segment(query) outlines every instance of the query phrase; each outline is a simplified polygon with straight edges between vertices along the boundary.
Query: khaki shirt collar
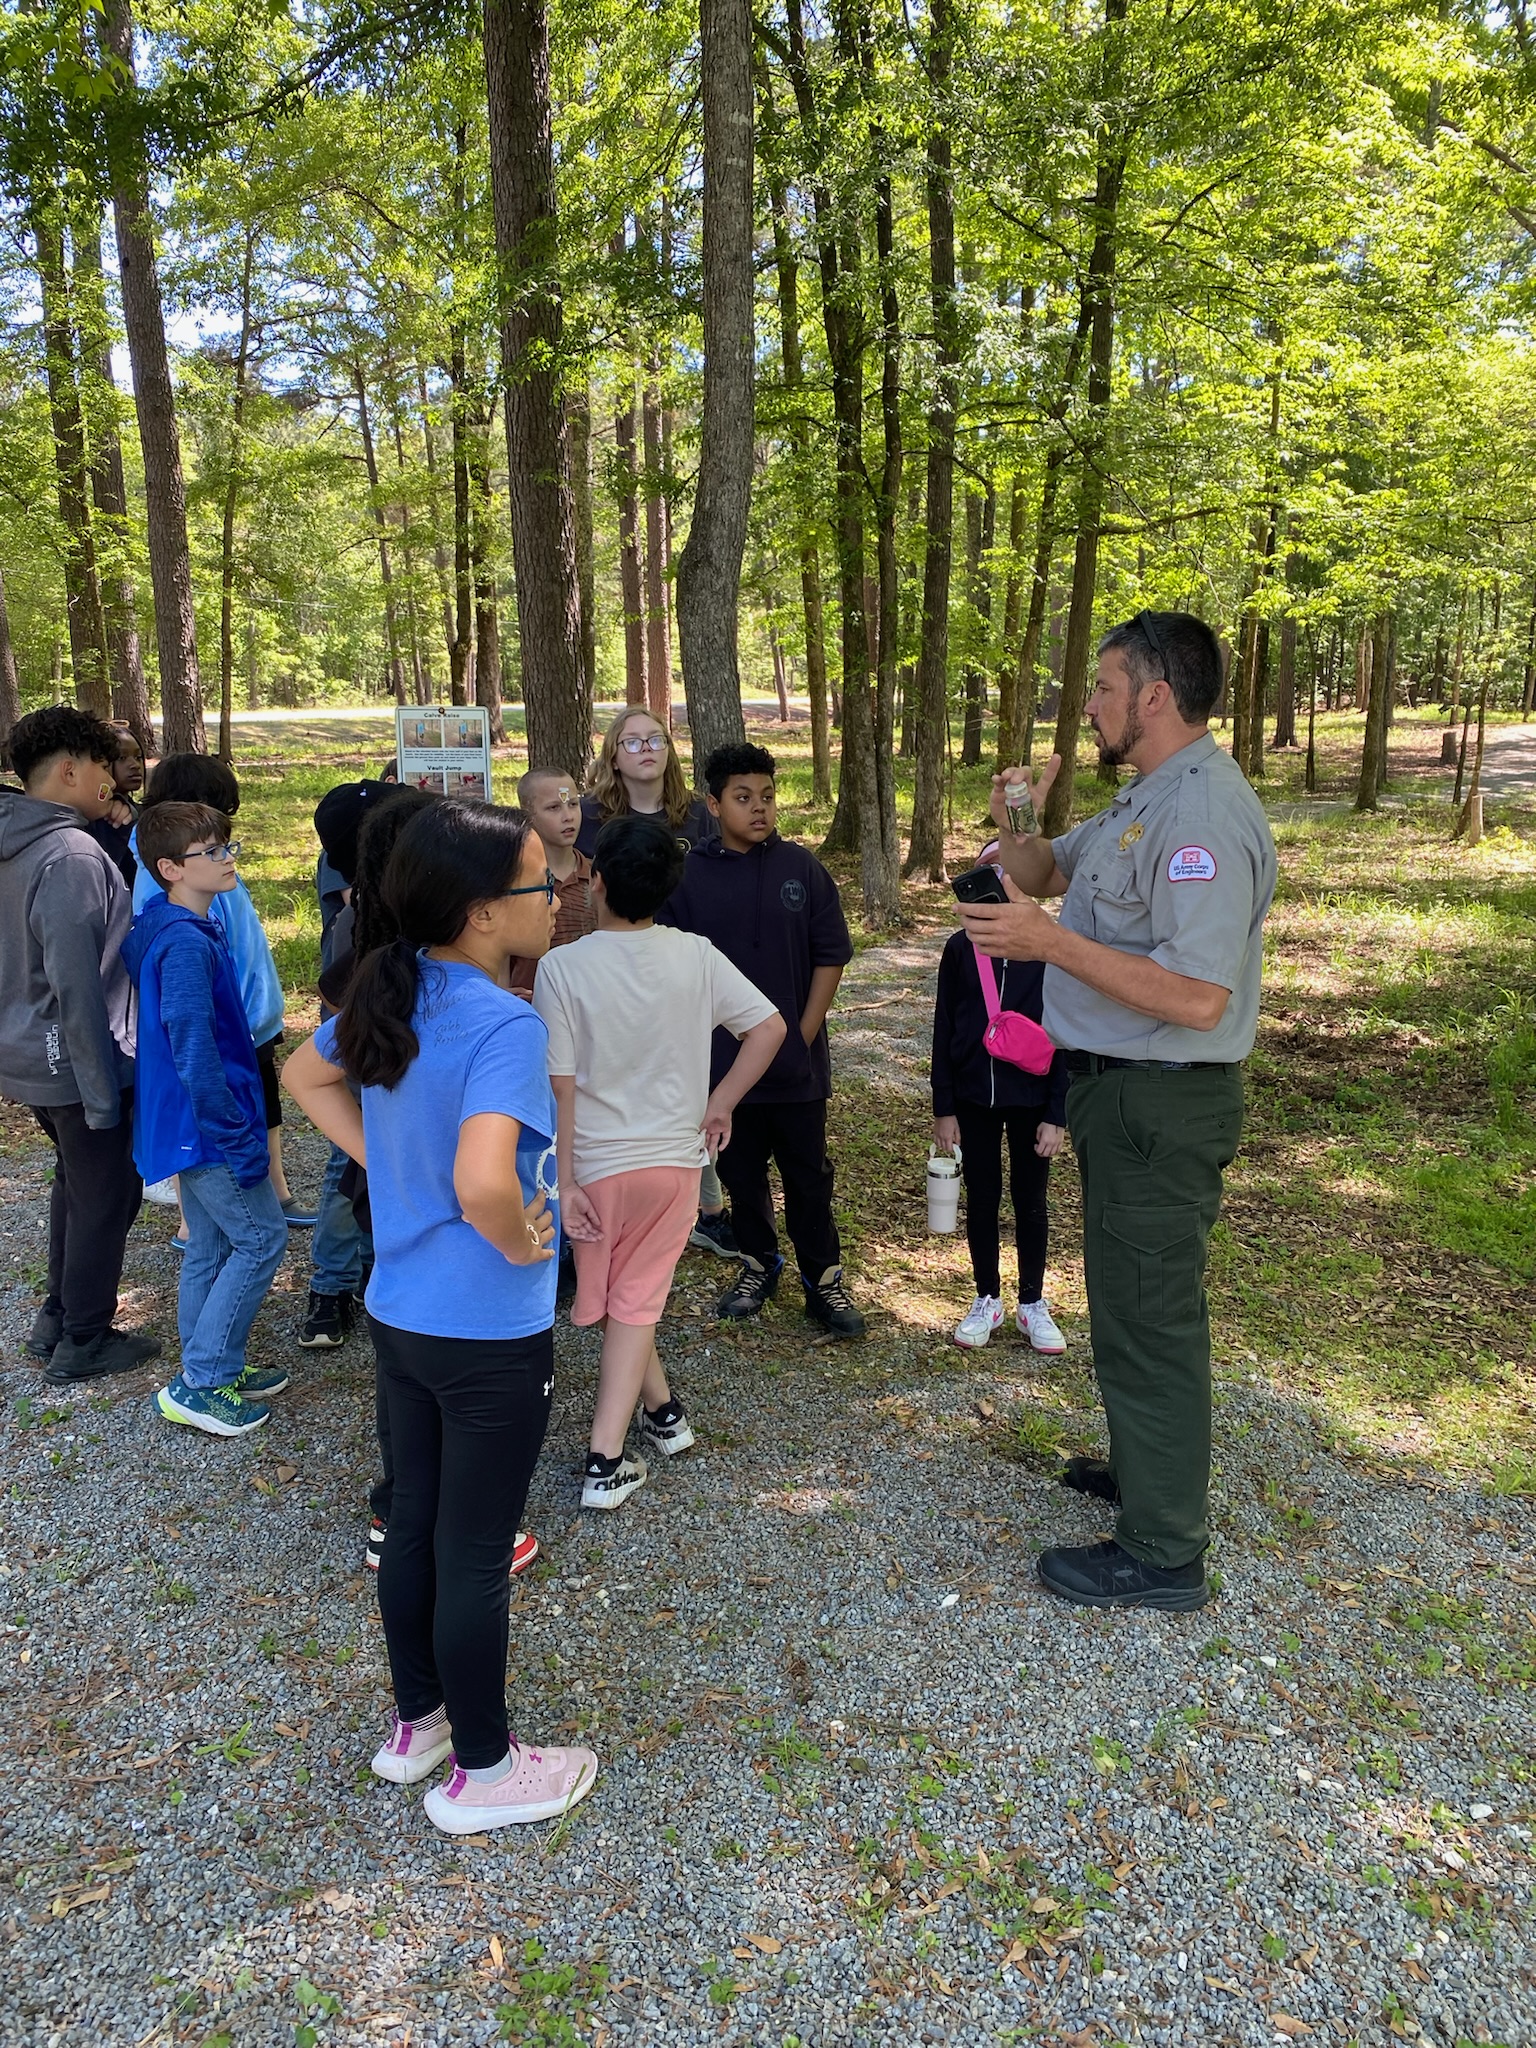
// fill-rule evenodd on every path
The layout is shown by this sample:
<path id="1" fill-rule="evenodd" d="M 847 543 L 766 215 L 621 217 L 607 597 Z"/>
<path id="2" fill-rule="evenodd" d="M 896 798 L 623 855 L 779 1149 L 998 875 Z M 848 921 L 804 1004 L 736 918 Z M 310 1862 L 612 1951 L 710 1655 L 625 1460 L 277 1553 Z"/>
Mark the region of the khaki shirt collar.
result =
<path id="1" fill-rule="evenodd" d="M 1154 798 L 1180 775 L 1202 765 L 1218 751 L 1214 736 L 1207 731 L 1145 774 L 1141 774 L 1117 793 L 1112 803 L 1131 807 L 1133 815 L 1138 816 Z"/>

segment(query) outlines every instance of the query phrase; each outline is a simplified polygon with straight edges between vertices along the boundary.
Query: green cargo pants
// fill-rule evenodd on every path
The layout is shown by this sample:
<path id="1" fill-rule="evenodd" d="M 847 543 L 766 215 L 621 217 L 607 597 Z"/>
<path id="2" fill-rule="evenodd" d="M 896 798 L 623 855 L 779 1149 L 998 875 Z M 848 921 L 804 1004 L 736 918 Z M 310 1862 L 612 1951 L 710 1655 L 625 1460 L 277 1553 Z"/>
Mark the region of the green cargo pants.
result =
<path id="1" fill-rule="evenodd" d="M 1242 1069 L 1234 1064 L 1174 1069 L 1118 1068 L 1073 1077 L 1066 1112 L 1083 1184 L 1084 1264 L 1095 1368 L 1109 1426 L 1111 1463 L 1123 1502 L 1115 1534 L 1124 1549 L 1157 1567 L 1174 1568 L 1199 1557 L 1208 1543 L 1211 1389 L 1209 1324 L 1204 1278 L 1209 1233 L 1219 1210 L 1223 1170 L 1235 1156 L 1243 1117 Z"/>

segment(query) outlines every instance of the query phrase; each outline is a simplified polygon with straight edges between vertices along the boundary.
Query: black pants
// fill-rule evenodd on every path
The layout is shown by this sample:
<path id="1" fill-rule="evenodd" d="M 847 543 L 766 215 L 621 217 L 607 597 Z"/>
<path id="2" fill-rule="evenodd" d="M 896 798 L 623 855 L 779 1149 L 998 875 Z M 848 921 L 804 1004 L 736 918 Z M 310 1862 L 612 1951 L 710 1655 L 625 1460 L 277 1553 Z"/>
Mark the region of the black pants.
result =
<path id="1" fill-rule="evenodd" d="M 122 1094 L 119 1122 L 109 1130 L 90 1130 L 82 1104 L 34 1106 L 33 1115 L 57 1152 L 51 1199 L 48 1269 L 48 1305 L 62 1310 L 64 1335 L 84 1342 L 108 1328 L 115 1314 L 127 1235 L 142 1203 L 142 1184 L 132 1158 L 132 1090 Z"/>
<path id="2" fill-rule="evenodd" d="M 394 1486 L 379 1577 L 379 1599 L 398 1712 L 406 1720 L 419 1719 L 445 1704 L 460 1765 L 481 1769 L 499 1763 L 510 1747 L 505 1691 L 510 1566 L 516 1532 L 547 1428 L 553 1392 L 553 1330 L 520 1339 L 478 1340 L 431 1337 L 398 1330 L 369 1317 L 393 1441 Z"/>
<path id="3" fill-rule="evenodd" d="M 1048 1245 L 1047 1189 L 1051 1162 L 1038 1156 L 1034 1148 L 1042 1107 L 996 1109 L 981 1105 L 956 1104 L 966 1201 L 966 1229 L 977 1294 L 1000 1298 L 1000 1211 L 1003 1191 L 1002 1150 L 1005 1133 L 1008 1147 L 1009 1189 L 1014 1216 L 1021 1304 L 1041 1299 Z"/>
<path id="4" fill-rule="evenodd" d="M 803 1275 L 818 1283 L 825 1269 L 841 1265 L 840 1241 L 832 1210 L 834 1174 L 826 1149 L 826 1100 L 739 1106 L 733 1114 L 731 1141 L 718 1155 L 718 1173 L 730 1199 L 733 1228 L 742 1252 L 769 1269 L 779 1256 L 768 1173 L 770 1159 L 777 1163 L 783 1188 L 786 1229 Z"/>

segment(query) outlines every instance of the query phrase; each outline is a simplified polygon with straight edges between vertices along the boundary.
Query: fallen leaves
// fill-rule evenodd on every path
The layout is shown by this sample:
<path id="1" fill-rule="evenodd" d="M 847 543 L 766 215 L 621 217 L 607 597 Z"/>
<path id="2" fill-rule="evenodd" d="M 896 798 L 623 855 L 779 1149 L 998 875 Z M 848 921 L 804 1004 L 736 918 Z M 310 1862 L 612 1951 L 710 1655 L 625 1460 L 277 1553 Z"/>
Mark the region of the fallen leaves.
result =
<path id="1" fill-rule="evenodd" d="M 1281 2034 L 1293 2038 L 1310 2033 L 1312 2030 L 1309 2024 L 1294 2016 L 1281 2012 L 1272 2012 L 1271 2017 L 1272 2023 Z"/>

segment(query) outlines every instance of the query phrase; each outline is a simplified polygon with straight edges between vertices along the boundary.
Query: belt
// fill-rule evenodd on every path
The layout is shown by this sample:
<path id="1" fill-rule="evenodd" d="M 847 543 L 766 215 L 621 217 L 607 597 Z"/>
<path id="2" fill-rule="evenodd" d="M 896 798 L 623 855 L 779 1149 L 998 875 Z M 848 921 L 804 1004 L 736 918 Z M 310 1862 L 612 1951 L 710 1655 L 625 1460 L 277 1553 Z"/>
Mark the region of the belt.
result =
<path id="1" fill-rule="evenodd" d="M 1223 1062 L 1205 1062 L 1140 1060 L 1069 1050 L 1064 1054 L 1068 1071 L 1075 1075 L 1096 1075 L 1112 1069 L 1123 1069 L 1153 1072 L 1209 1071 L 1228 1068 L 1235 1063 Z"/>

